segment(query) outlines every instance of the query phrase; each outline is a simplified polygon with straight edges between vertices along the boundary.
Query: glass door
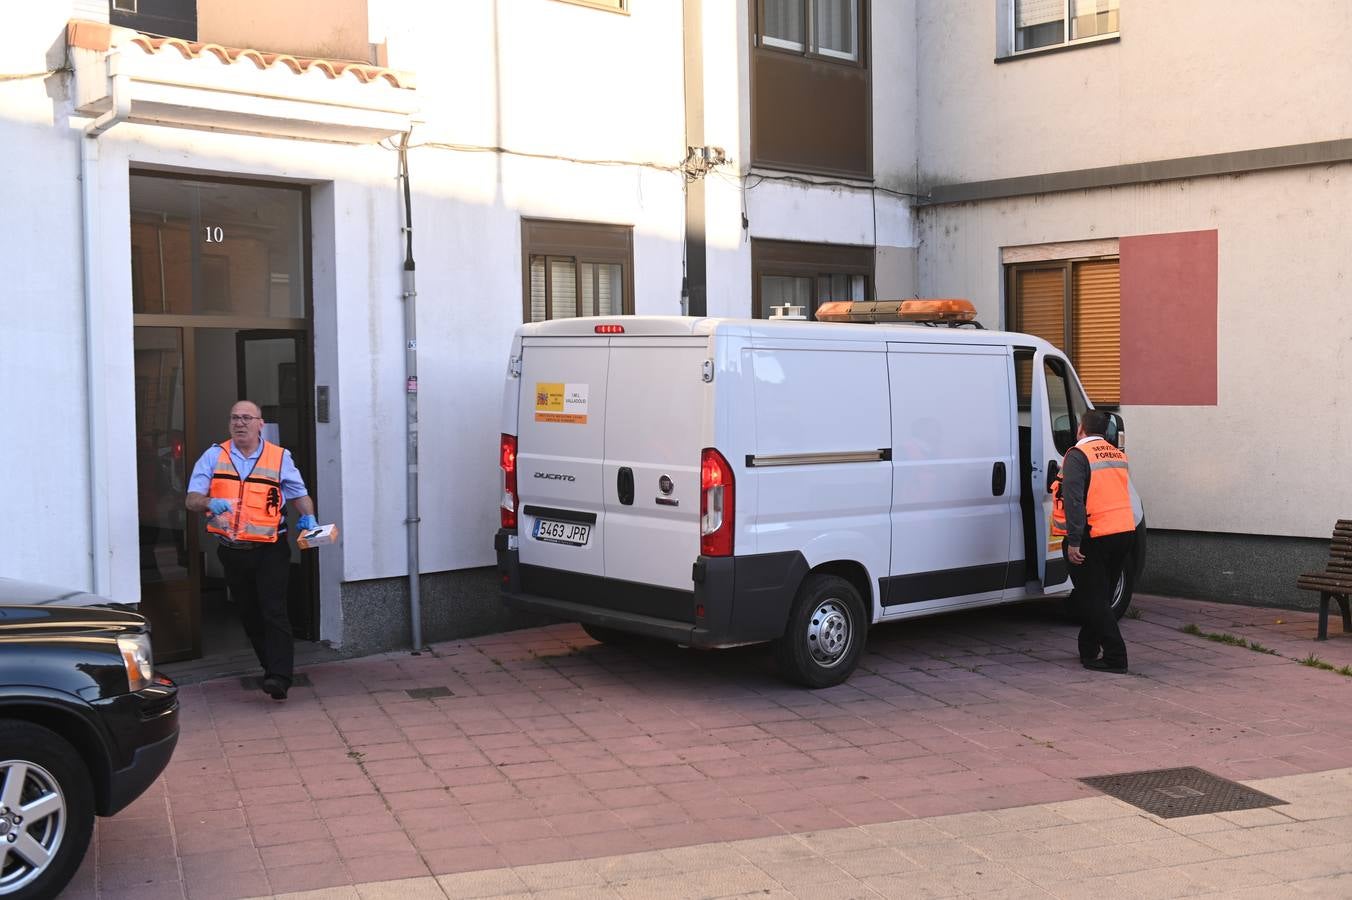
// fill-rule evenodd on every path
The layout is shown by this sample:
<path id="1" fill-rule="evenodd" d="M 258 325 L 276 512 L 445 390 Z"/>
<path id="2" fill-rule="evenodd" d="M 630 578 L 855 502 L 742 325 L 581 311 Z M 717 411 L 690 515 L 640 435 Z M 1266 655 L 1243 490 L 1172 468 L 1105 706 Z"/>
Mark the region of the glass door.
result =
<path id="1" fill-rule="evenodd" d="M 194 658 L 202 653 L 197 589 L 200 567 L 196 532 L 189 527 L 184 501 L 187 477 L 191 466 L 185 441 L 188 412 L 184 391 L 185 358 L 183 332 L 180 328 L 137 326 L 134 331 L 134 352 L 138 513 L 142 601 L 140 609 L 151 621 L 154 655 L 157 662 Z"/>
<path id="2" fill-rule="evenodd" d="M 301 330 L 241 330 L 235 334 L 238 396 L 251 400 L 260 406 L 265 424 L 263 435 L 265 440 L 279 444 L 289 451 L 311 494 L 315 494 L 315 479 L 307 400 L 311 396 L 307 374 L 306 334 Z M 289 582 L 289 613 L 294 635 L 299 638 L 313 640 L 317 638 L 317 599 L 314 587 L 317 583 L 314 554 L 302 554 L 294 544 L 297 514 L 293 506 L 287 505 L 287 538 L 291 548 L 292 564 Z"/>

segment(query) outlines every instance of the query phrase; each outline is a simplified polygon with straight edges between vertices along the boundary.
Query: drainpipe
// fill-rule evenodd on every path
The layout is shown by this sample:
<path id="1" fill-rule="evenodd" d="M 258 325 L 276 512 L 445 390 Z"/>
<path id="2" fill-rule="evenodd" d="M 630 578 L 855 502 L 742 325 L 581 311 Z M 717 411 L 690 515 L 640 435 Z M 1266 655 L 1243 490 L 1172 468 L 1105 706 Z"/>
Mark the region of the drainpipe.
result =
<path id="1" fill-rule="evenodd" d="M 412 649 L 415 654 L 423 649 L 421 622 L 419 543 L 418 478 L 418 438 L 416 308 L 415 265 L 413 255 L 413 233 L 411 209 L 411 194 L 407 155 L 410 132 L 406 131 L 402 136 L 399 151 L 400 178 L 402 182 L 405 219 L 403 229 L 406 248 L 402 278 L 404 309 L 404 331 L 406 351 L 407 490 L 407 548 Z"/>
<path id="2" fill-rule="evenodd" d="M 86 388 L 86 418 L 88 442 L 89 512 L 91 530 L 90 577 L 93 593 L 108 598 L 111 586 L 109 526 L 107 506 L 106 437 L 103 422 L 105 411 L 103 384 L 104 361 L 102 324 L 96 301 L 96 271 L 95 228 L 98 194 L 91 186 L 99 157 L 98 137 L 128 117 L 131 111 L 131 98 L 127 86 L 128 76 L 121 71 L 120 54 L 115 49 L 107 55 L 106 62 L 111 98 L 111 108 L 86 126 L 80 139 L 80 164 Z"/>

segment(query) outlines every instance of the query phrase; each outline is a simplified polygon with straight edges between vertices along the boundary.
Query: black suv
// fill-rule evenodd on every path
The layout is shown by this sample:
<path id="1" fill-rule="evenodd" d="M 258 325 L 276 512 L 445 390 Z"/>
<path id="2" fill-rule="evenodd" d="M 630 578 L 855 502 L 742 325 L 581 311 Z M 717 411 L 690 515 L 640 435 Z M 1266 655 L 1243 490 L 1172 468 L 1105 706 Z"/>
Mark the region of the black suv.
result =
<path id="1" fill-rule="evenodd" d="M 100 599 L 0 577 L 0 897 L 46 898 L 55 896 L 77 871 L 90 841 L 95 815 L 110 816 L 127 806 L 149 787 L 170 761 L 179 733 L 177 688 L 170 679 L 153 674 L 148 623 L 139 615 L 114 609 L 60 604 L 93 602 Z"/>

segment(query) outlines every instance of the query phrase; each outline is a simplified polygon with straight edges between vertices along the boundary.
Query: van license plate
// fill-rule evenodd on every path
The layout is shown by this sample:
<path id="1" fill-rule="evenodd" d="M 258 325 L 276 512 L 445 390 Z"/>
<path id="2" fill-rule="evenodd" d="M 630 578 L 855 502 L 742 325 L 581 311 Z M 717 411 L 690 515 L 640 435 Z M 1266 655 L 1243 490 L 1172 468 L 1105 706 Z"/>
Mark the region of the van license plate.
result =
<path id="1" fill-rule="evenodd" d="M 534 536 L 537 540 L 582 546 L 587 544 L 590 532 L 590 525 L 584 524 L 537 519 L 534 525 Z"/>

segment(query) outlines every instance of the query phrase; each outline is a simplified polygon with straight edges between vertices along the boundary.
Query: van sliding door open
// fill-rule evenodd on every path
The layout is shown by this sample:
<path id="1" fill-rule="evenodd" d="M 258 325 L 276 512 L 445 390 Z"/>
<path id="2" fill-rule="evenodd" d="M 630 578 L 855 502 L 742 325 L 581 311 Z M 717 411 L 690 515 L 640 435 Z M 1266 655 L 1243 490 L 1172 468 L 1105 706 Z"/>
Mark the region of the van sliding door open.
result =
<path id="1" fill-rule="evenodd" d="M 1050 487 L 1062 463 L 1064 452 L 1074 444 L 1079 415 L 1084 411 L 1078 385 L 1073 382 L 1069 366 L 1063 358 L 1038 349 L 1033 358 L 1030 420 L 1031 438 L 1031 484 L 1035 529 L 1032 543 L 1037 561 L 1037 578 L 1044 593 L 1055 593 L 1070 589 L 1068 565 L 1064 560 L 1061 536 L 1051 536 L 1052 497 Z"/>

